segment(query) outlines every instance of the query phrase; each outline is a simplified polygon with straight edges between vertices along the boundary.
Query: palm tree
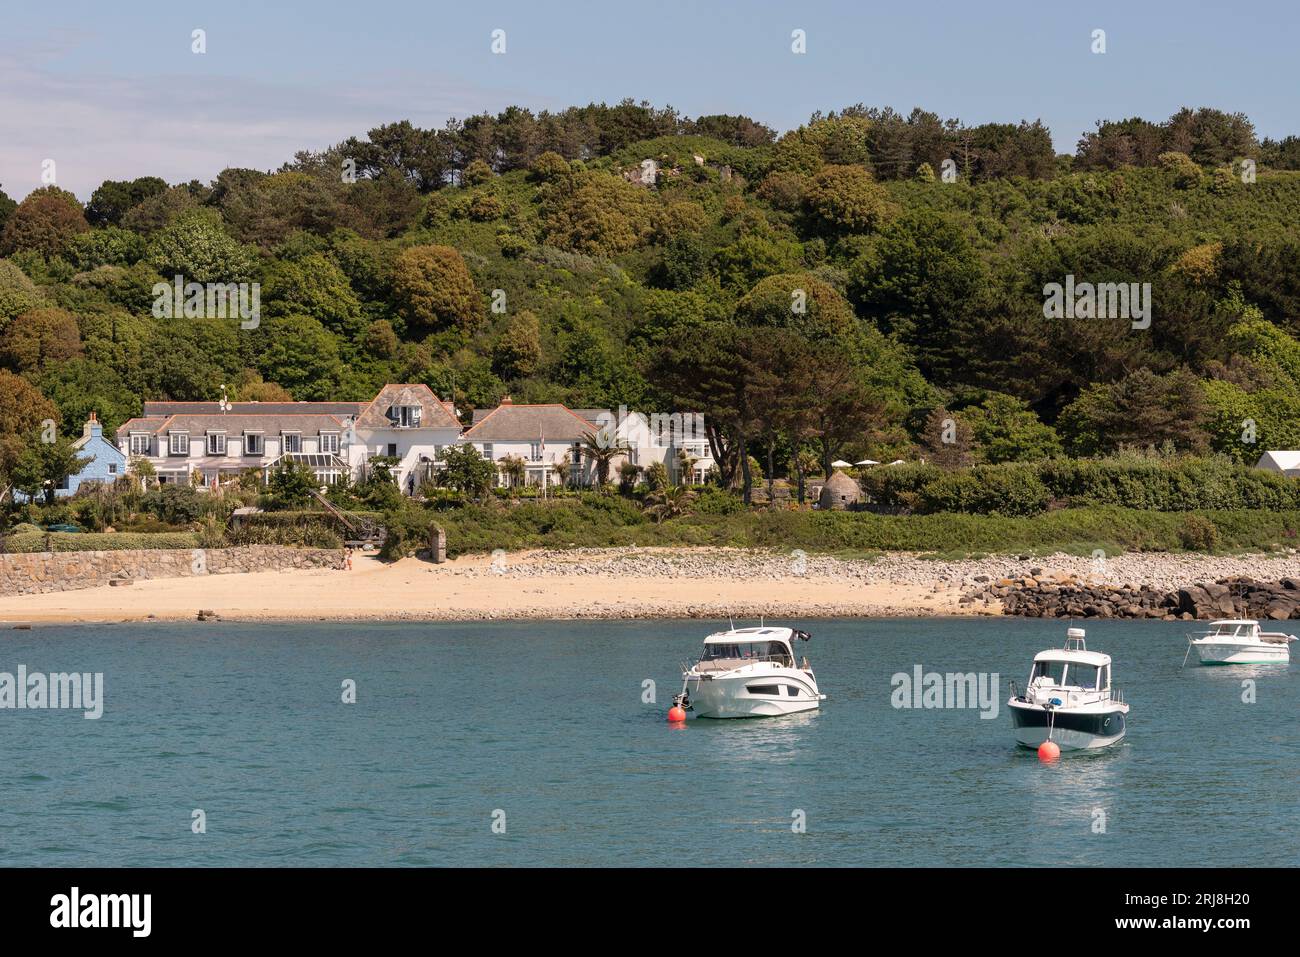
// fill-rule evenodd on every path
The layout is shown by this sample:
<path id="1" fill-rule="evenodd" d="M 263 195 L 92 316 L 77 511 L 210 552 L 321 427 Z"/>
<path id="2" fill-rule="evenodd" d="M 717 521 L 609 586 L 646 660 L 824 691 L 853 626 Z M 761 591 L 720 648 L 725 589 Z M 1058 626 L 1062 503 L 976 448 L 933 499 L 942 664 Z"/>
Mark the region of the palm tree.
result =
<path id="1" fill-rule="evenodd" d="M 597 487 L 603 493 L 608 483 L 612 463 L 619 455 L 626 454 L 629 450 L 628 445 L 616 436 L 612 435 L 608 429 L 602 429 L 598 432 L 594 431 L 583 434 L 580 446 L 580 454 L 593 464 Z"/>
<path id="2" fill-rule="evenodd" d="M 526 480 L 526 466 L 522 458 L 515 456 L 506 456 L 500 460 L 499 465 L 500 471 L 506 479 L 512 494 L 516 494 L 518 489 Z"/>
<path id="3" fill-rule="evenodd" d="M 651 492 L 646 497 L 646 512 L 654 518 L 656 524 L 660 524 L 666 519 L 685 514 L 688 506 L 695 497 L 695 493 L 684 486 L 676 485 L 668 485 Z"/>

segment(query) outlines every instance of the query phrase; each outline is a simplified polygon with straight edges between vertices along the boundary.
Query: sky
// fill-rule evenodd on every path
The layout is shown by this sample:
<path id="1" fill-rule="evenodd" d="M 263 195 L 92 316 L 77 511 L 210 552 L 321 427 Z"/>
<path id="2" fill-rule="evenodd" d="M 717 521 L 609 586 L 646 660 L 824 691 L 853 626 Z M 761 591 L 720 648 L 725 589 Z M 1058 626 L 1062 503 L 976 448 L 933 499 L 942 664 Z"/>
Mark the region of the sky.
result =
<path id="1" fill-rule="evenodd" d="M 172 182 L 211 181 L 223 167 L 277 168 L 301 149 L 321 149 L 383 123 L 404 119 L 425 127 L 516 103 L 537 110 L 630 98 L 674 107 L 684 114 L 745 113 L 782 132 L 798 126 L 812 113 L 862 102 L 908 112 L 914 105 L 969 124 L 1040 119 L 1052 130 L 1057 152 L 1070 152 L 1097 120 L 1136 116 L 1162 121 L 1184 104 L 1246 112 L 1262 138 L 1300 133 L 1293 62 L 1300 28 L 1300 4 L 1263 0 L 1244 6 L 1195 0 L 1074 4 L 1062 0 L 913 3 L 833 0 L 716 2 L 710 0 L 477 2 L 428 0 L 262 0 L 27 3 L 10 0 L 0 10 L 0 188 L 17 200 L 42 184 L 43 162 L 53 159 L 56 184 L 85 200 L 101 181 L 155 175 Z M 505 30 L 505 54 L 492 53 L 492 31 Z M 1106 53 L 1092 53 L 1093 30 L 1105 30 Z M 807 53 L 793 54 L 791 35 L 805 31 Z M 192 52 L 195 29 L 206 31 L 206 53 Z"/>

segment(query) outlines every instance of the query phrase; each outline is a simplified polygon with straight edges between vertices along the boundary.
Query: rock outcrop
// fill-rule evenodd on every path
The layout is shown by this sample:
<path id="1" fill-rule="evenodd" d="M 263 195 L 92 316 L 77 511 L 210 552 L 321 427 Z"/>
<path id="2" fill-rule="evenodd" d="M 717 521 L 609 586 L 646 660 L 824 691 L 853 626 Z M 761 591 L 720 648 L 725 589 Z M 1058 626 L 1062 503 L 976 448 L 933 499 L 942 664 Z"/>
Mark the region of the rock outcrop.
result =
<path id="1" fill-rule="evenodd" d="M 1004 614 L 1031 617 L 1070 618 L 1152 618 L 1166 620 L 1209 620 L 1239 617 L 1266 620 L 1300 619 L 1300 579 L 1287 578 L 1269 583 L 1242 577 L 1225 578 L 1214 582 L 1187 585 L 1174 590 L 1162 590 L 1151 585 L 1115 584 L 1065 575 L 1035 576 L 991 581 L 966 596 L 970 603 L 1000 601 Z"/>

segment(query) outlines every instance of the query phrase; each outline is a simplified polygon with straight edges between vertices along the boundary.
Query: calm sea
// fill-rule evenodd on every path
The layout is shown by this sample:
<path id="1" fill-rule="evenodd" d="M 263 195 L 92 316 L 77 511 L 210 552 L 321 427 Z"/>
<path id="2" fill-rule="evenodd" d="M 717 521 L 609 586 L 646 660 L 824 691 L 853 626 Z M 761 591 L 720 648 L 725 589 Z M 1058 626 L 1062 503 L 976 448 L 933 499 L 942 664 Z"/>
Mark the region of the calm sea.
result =
<path id="1" fill-rule="evenodd" d="M 1089 623 L 1088 647 L 1114 656 L 1116 678 L 1132 707 L 1127 740 L 1116 748 L 1047 765 L 1014 746 L 1005 702 L 1011 678 L 1023 683 L 1034 652 L 1063 643 L 1064 623 L 1012 620 L 804 621 L 814 636 L 806 651 L 829 698 L 819 713 L 773 720 L 664 722 L 683 659 L 695 655 L 711 623 L 681 621 L 475 624 L 168 624 L 60 627 L 0 632 L 0 672 L 103 672 L 104 717 L 88 721 L 77 711 L 0 710 L 0 865 L 1294 865 L 1300 862 L 1300 662 L 1295 666 L 1182 667 L 1185 625 L 1155 622 Z M 897 710 L 891 704 L 891 675 L 924 671 L 999 673 L 998 715 L 989 721 L 976 710 Z M 344 680 L 356 681 L 356 704 L 341 702 Z M 656 681 L 657 703 L 643 703 L 645 680 Z M 202 810 L 207 833 L 193 834 L 194 811 Z"/>

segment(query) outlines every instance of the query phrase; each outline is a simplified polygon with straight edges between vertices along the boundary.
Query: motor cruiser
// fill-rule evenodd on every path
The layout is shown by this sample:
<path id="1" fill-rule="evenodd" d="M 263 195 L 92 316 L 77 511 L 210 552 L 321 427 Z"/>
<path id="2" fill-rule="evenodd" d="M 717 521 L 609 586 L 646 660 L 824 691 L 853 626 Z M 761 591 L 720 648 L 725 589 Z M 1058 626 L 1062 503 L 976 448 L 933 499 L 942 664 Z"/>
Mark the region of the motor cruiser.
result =
<path id="1" fill-rule="evenodd" d="M 1043 651 L 1035 656 L 1028 684 L 1022 695 L 1012 682 L 1012 697 L 1007 703 L 1012 714 L 1016 740 L 1022 746 L 1036 749 L 1046 740 L 1054 741 L 1062 751 L 1098 749 L 1115 744 L 1124 737 L 1129 709 L 1120 692 L 1112 686 L 1111 659 L 1107 654 L 1087 651 L 1084 629 L 1069 628 L 1064 648 Z"/>
<path id="2" fill-rule="evenodd" d="M 794 641 L 811 639 L 809 633 L 784 627 L 763 626 L 728 630 L 710 635 L 705 639 L 703 655 L 683 668 L 683 691 L 674 698 L 674 705 L 703 718 L 736 718 L 784 715 L 817 709 L 824 698 L 806 657 L 796 663 Z"/>
<path id="3" fill-rule="evenodd" d="M 1188 655 L 1195 650 L 1202 665 L 1215 665 L 1269 663 L 1289 663 L 1289 645 L 1297 640 L 1296 636 L 1279 632 L 1262 632 L 1258 621 L 1241 619 L 1211 621 L 1208 633 L 1188 636 Z"/>

